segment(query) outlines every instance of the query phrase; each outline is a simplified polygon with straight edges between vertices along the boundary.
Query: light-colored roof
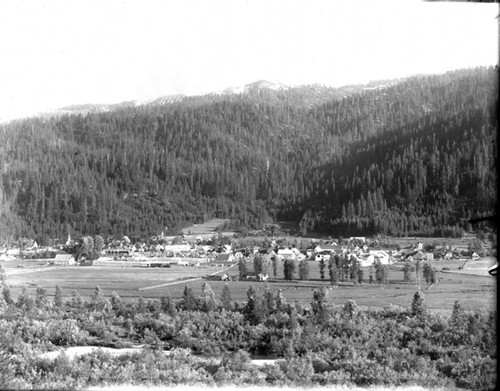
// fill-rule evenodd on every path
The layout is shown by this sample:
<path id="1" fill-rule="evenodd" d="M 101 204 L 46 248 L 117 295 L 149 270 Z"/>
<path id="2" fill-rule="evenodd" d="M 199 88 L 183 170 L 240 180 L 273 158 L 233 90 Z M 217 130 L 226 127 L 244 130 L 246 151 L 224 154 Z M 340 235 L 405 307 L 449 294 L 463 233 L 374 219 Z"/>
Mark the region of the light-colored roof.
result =
<path id="1" fill-rule="evenodd" d="M 56 254 L 54 260 L 59 261 L 68 261 L 72 259 L 74 255 L 65 253 L 63 254 Z"/>

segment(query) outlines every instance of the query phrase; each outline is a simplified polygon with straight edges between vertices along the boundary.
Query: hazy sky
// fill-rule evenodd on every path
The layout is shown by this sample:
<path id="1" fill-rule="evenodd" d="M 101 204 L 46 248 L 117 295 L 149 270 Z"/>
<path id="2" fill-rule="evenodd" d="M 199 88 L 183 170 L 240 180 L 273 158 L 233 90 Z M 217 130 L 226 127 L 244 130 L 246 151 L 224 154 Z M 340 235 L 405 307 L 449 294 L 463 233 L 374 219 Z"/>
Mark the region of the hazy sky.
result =
<path id="1" fill-rule="evenodd" d="M 456 2 L 424 2 L 413 0 L 384 1 L 282 0 L 49 0 L 0 0 L 0 119 L 27 113 L 79 103 L 111 103 L 135 99 L 148 99 L 171 94 L 196 94 L 238 86 L 261 79 L 295 85 L 315 83 L 337 86 L 379 79 L 393 78 L 420 73 L 439 73 L 455 69 L 480 65 L 495 65 L 498 61 L 498 4 L 488 4 Z"/>

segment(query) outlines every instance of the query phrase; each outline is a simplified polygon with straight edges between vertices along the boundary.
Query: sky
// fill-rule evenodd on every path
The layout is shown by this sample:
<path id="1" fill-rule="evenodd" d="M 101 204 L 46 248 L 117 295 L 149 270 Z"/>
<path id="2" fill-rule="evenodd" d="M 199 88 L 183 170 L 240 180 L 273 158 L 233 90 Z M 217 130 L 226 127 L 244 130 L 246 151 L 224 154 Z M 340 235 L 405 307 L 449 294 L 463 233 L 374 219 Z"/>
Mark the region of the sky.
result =
<path id="1" fill-rule="evenodd" d="M 0 119 L 7 119 L 72 104 L 91 103 L 116 103 L 129 100 L 145 100 L 172 94 L 196 95 L 244 85 L 259 80 L 278 82 L 288 85 L 317 84 L 337 86 L 430 73 L 441 73 L 451 70 L 498 63 L 498 3 L 424 2 L 417 0 L 349 0 L 70 0 L 0 0 Z"/>

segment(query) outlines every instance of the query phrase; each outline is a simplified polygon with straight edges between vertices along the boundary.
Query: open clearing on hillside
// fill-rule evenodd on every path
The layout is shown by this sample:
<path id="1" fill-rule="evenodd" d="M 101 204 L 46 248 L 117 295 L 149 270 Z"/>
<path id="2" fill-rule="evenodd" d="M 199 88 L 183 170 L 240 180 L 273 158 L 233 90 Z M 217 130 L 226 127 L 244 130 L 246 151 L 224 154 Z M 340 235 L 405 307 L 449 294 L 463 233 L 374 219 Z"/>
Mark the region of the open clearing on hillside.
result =
<path id="1" fill-rule="evenodd" d="M 207 239 L 212 237 L 218 233 L 217 228 L 223 225 L 230 220 L 226 219 L 212 219 L 202 224 L 194 224 L 188 227 L 182 229 L 182 234 L 194 238 L 199 237 L 203 239 Z M 221 235 L 226 236 L 234 236 L 234 232 L 221 232 Z"/>
<path id="2" fill-rule="evenodd" d="M 225 282 L 215 280 L 193 279 L 220 272 L 226 268 L 207 265 L 198 267 L 174 266 L 170 268 L 129 268 L 108 266 L 76 267 L 53 267 L 40 272 L 40 268 L 17 268 L 13 262 L 5 262 L 7 281 L 15 298 L 24 284 L 34 296 L 36 285 L 46 289 L 49 296 L 54 294 L 56 285 L 60 285 L 64 296 L 69 297 L 75 289 L 82 297 L 91 297 L 94 293 L 96 286 L 100 286 L 106 296 L 110 296 L 114 290 L 123 298 L 134 299 L 139 297 L 148 298 L 158 298 L 168 295 L 175 299 L 181 298 L 186 285 L 192 288 L 196 295 L 201 295 L 202 285 L 207 281 L 214 291 L 216 299 L 220 299 Z M 328 300 L 335 305 L 342 305 L 351 298 L 360 306 L 373 307 L 384 307 L 391 304 L 406 307 L 410 306 L 413 296 L 418 288 L 415 281 L 408 283 L 403 281 L 402 265 L 397 264 L 389 268 L 388 278 L 389 282 L 385 286 L 369 283 L 370 268 L 364 268 L 364 284 L 355 287 L 352 282 L 340 282 L 336 289 L 328 283 L 328 270 L 325 271 L 325 280 L 320 279 L 319 262 L 310 262 L 310 279 L 305 281 L 296 280 L 286 281 L 282 279 L 282 271 L 278 272 L 278 278 L 267 283 L 255 281 L 228 281 L 233 301 L 243 302 L 247 301 L 247 291 L 251 285 L 261 295 L 267 288 L 276 293 L 281 289 L 288 302 L 298 301 L 302 306 L 309 306 L 312 300 L 313 290 L 325 285 L 328 290 Z M 496 307 L 496 278 L 488 275 L 485 271 L 494 259 L 479 261 L 470 261 L 462 271 L 457 268 L 464 263 L 460 261 L 435 261 L 431 264 L 438 271 L 439 283 L 429 288 L 422 277 L 421 288 L 426 298 L 426 304 L 429 309 L 445 313 L 450 313 L 457 299 L 465 309 L 491 309 Z M 231 275 L 238 275 L 238 267 L 234 266 L 227 273 Z M 442 272 L 443 267 L 451 269 Z M 146 287 L 154 287 L 146 290 L 141 290 Z"/>

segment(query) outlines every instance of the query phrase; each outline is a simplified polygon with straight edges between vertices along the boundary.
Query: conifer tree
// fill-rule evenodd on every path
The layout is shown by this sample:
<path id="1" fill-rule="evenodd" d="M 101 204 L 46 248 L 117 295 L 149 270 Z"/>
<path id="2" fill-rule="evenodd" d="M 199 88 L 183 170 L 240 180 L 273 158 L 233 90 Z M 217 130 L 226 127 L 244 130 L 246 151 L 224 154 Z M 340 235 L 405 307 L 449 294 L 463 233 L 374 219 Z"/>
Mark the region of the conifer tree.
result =
<path id="1" fill-rule="evenodd" d="M 266 308 L 267 308 L 267 313 L 270 314 L 274 313 L 276 309 L 276 300 L 273 293 L 269 288 L 267 285 L 264 296 Z"/>
<path id="2" fill-rule="evenodd" d="M 211 287 L 208 283 L 204 283 L 202 286 L 202 310 L 206 312 L 213 311 L 215 308 L 215 302 L 214 293 Z"/>
<path id="3" fill-rule="evenodd" d="M 112 309 L 116 312 L 118 312 L 122 310 L 123 303 L 120 297 L 117 293 L 118 292 L 113 291 L 111 297 L 111 303 Z"/>
<path id="4" fill-rule="evenodd" d="M 79 293 L 75 290 L 73 290 L 71 294 L 70 304 L 73 309 L 78 309 L 82 307 L 83 303 L 83 301 Z"/>
<path id="5" fill-rule="evenodd" d="M 276 302 L 276 307 L 277 311 L 282 311 L 285 307 L 286 303 L 286 299 L 283 294 L 282 289 L 279 289 L 277 294 L 276 297 L 275 304 Z"/>
<path id="6" fill-rule="evenodd" d="M 322 325 L 327 321 L 328 317 L 327 306 L 326 308 L 327 302 L 326 297 L 328 292 L 325 287 L 318 288 L 320 289 L 315 289 L 313 295 L 313 300 L 311 303 L 311 307 L 315 320 L 317 324 Z"/>
<path id="7" fill-rule="evenodd" d="M 168 295 L 161 297 L 161 306 L 160 306 L 162 311 L 171 316 L 175 316 L 175 315 L 177 311 L 172 299 L 169 295 Z"/>
<path id="8" fill-rule="evenodd" d="M 56 285 L 55 291 L 54 300 L 53 302 L 55 307 L 60 308 L 62 307 L 63 303 L 62 295 L 62 291 L 59 285 Z"/>
<path id="9" fill-rule="evenodd" d="M 8 285 L 3 285 L 2 291 L 2 295 L 4 300 L 7 305 L 9 305 L 13 304 L 13 300 L 11 296 L 10 289 Z"/>
<path id="10" fill-rule="evenodd" d="M 298 327 L 299 326 L 297 316 L 297 310 L 295 306 L 293 305 L 288 305 L 288 315 L 289 313 L 288 327 L 291 331 L 295 331 Z"/>
<path id="11" fill-rule="evenodd" d="M 46 303 L 46 290 L 39 286 L 37 286 L 36 291 L 35 303 L 36 307 L 41 308 L 45 307 Z"/>
<path id="12" fill-rule="evenodd" d="M 411 310 L 413 316 L 421 316 L 425 314 L 426 313 L 425 300 L 425 296 L 420 290 L 415 293 L 412 301 Z"/>
<path id="13" fill-rule="evenodd" d="M 453 307 L 452 313 L 450 317 L 449 322 L 450 326 L 456 328 L 460 328 L 464 327 L 465 319 L 465 312 L 460 304 L 458 300 L 456 300 Z"/>
<path id="14" fill-rule="evenodd" d="M 260 306 L 261 303 L 253 286 L 250 286 L 247 292 L 247 302 L 245 308 L 245 315 L 247 320 L 252 324 L 258 324 L 260 320 L 261 309 Z"/>
<path id="15" fill-rule="evenodd" d="M 351 299 L 352 300 L 348 300 L 344 306 L 343 310 L 346 315 L 350 317 L 353 317 L 357 310 L 357 305 L 355 301 Z"/>
<path id="16" fill-rule="evenodd" d="M 424 263 L 423 267 L 422 268 L 422 274 L 427 284 L 429 284 L 431 279 L 431 267 L 428 263 Z"/>
<path id="17" fill-rule="evenodd" d="M 182 303 L 183 308 L 186 310 L 190 311 L 195 310 L 197 306 L 196 304 L 196 300 L 193 292 L 191 288 L 186 285 L 183 292 Z"/>
<path id="18" fill-rule="evenodd" d="M 26 311 L 30 311 L 33 307 L 34 306 L 34 302 L 30 295 L 28 290 L 24 284 L 18 297 L 17 304 L 16 302 L 17 307 L 22 309 Z"/>
<path id="19" fill-rule="evenodd" d="M 3 265 L 0 265 L 0 286 L 3 286 L 6 282 L 6 273 L 4 268 Z"/>
<path id="20" fill-rule="evenodd" d="M 222 303 L 222 306 L 225 310 L 230 311 L 232 308 L 232 300 L 229 285 L 226 283 L 223 288 L 222 291 L 222 295 L 221 299 Z"/>
<path id="21" fill-rule="evenodd" d="M 139 296 L 137 304 L 137 312 L 140 313 L 145 313 L 147 309 L 145 301 L 143 297 L 141 296 Z"/>
<path id="22" fill-rule="evenodd" d="M 93 297 L 92 298 L 92 304 L 95 310 L 100 311 L 102 311 L 104 304 L 105 299 L 104 296 L 103 292 L 99 285 L 98 284 L 95 288 Z"/>

